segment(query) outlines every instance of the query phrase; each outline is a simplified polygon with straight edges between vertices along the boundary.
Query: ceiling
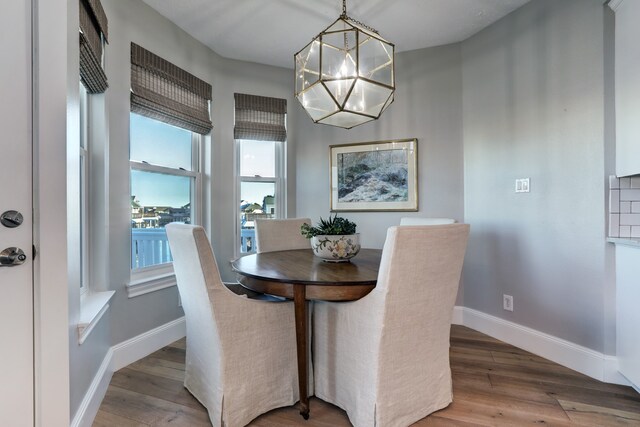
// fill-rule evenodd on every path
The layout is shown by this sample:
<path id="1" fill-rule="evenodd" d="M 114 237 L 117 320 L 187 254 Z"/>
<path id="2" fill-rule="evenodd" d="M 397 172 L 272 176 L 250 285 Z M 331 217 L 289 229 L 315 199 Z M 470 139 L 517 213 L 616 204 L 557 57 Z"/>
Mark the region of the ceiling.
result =
<path id="1" fill-rule="evenodd" d="M 293 55 L 305 46 L 314 37 L 337 19 L 342 10 L 342 0 L 143 0 L 148 4 L 192 36 L 222 56 L 229 58 L 289 68 L 293 68 Z M 383 37 L 395 44 L 397 52 L 429 47 L 462 41 L 526 3 L 529 0 L 347 0 L 347 12 L 350 17 L 378 30 Z"/>

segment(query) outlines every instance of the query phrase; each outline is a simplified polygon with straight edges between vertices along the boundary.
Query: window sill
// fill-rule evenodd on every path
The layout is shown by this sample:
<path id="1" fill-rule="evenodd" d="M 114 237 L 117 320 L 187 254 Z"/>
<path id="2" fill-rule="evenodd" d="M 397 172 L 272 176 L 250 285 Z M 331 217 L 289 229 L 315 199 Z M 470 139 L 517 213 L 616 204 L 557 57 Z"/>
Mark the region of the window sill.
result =
<path id="1" fill-rule="evenodd" d="M 147 276 L 143 278 L 133 280 L 126 286 L 129 299 L 135 297 L 177 285 L 177 283 L 174 272 L 170 271 L 152 276 Z"/>
<path id="2" fill-rule="evenodd" d="M 105 292 L 87 292 L 81 296 L 81 303 L 80 318 L 77 326 L 79 339 L 78 337 L 79 344 L 83 344 L 85 340 L 109 307 L 109 303 L 116 291 L 107 291 Z"/>

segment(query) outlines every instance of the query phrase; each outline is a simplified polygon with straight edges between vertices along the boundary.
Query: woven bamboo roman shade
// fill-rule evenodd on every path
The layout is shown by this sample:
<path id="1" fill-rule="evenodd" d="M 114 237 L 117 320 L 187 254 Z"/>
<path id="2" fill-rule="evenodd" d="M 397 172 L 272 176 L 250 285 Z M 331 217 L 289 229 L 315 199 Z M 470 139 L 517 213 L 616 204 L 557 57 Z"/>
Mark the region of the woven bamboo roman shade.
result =
<path id="1" fill-rule="evenodd" d="M 131 111 L 163 122 L 201 134 L 208 134 L 212 128 L 212 124 L 209 113 L 209 103 L 212 91 L 211 85 L 169 62 L 134 43 L 131 43 Z"/>
<path id="2" fill-rule="evenodd" d="M 277 141 L 285 141 L 287 136 L 285 123 L 286 115 L 286 99 L 282 99 L 235 93 L 235 117 L 234 138 L 239 139 Z"/>
<path id="3" fill-rule="evenodd" d="M 102 93 L 108 88 L 107 78 L 102 66 L 103 44 L 107 41 L 108 27 L 107 17 L 101 5 L 100 0 L 80 0 L 79 5 L 79 14 L 80 74 L 81 80 L 89 93 Z"/>

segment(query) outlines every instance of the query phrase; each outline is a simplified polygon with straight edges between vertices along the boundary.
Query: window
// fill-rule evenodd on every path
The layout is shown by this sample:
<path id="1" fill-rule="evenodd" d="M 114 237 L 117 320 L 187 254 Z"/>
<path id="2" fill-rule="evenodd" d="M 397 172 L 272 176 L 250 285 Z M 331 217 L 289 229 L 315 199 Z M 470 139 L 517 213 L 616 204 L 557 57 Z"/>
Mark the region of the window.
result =
<path id="1" fill-rule="evenodd" d="M 282 176 L 284 152 L 283 142 L 276 141 L 236 140 L 238 164 L 239 208 L 240 253 L 248 253 L 255 252 L 255 219 L 268 219 L 282 217 L 284 202 L 282 195 L 284 186 Z"/>
<path id="2" fill-rule="evenodd" d="M 88 290 L 89 276 L 89 185 L 89 156 L 91 133 L 90 116 L 90 95 L 102 93 L 108 88 L 107 78 L 103 69 L 105 44 L 107 37 L 108 21 L 101 4 L 99 0 L 90 1 L 79 0 L 79 99 L 80 121 L 79 165 L 78 176 L 75 172 L 70 174 L 76 185 L 72 194 L 78 194 L 78 222 L 79 230 L 72 231 L 77 234 L 73 239 L 79 250 L 79 281 L 82 294 Z M 78 181 L 74 181 L 77 175 Z"/>
<path id="3" fill-rule="evenodd" d="M 101 181 L 101 177 L 97 176 L 95 170 L 101 170 L 100 154 L 96 156 L 94 152 L 100 152 L 104 147 L 106 122 L 100 112 L 104 110 L 104 97 L 99 95 L 106 91 L 108 87 L 107 78 L 103 68 L 108 29 L 108 21 L 101 4 L 100 0 L 79 0 L 79 145 L 74 138 L 68 138 L 74 146 L 69 146 L 71 154 L 78 149 L 78 163 L 70 162 L 68 173 L 68 187 L 69 201 L 78 207 L 77 211 L 69 208 L 68 215 L 69 223 L 77 224 L 77 227 L 69 227 L 69 260 L 78 260 L 78 269 L 71 271 L 69 276 L 80 283 L 79 315 L 77 319 L 78 343 L 82 344 L 106 311 L 109 302 L 116 291 L 99 291 L 91 289 L 100 278 L 93 275 L 92 270 L 100 271 L 102 260 L 92 255 L 101 250 L 104 239 L 92 237 L 101 234 L 100 221 L 96 212 L 104 207 L 94 207 L 94 202 L 104 199 L 99 190 L 90 186 Z"/>
<path id="4" fill-rule="evenodd" d="M 235 113 L 234 136 L 236 141 L 238 213 L 239 250 L 235 253 L 250 253 L 256 251 L 255 220 L 284 217 L 285 198 L 284 185 L 286 126 L 286 100 L 275 98 L 235 93 Z"/>
<path id="5" fill-rule="evenodd" d="M 211 85 L 161 57 L 132 42 L 131 47 L 130 138 L 130 169 L 131 279 L 127 289 L 129 298 L 176 285 L 165 225 L 172 222 L 200 223 L 198 215 L 202 205 L 200 163 L 202 140 L 213 129 L 210 117 Z"/>
<path id="6" fill-rule="evenodd" d="M 172 222 L 197 223 L 198 219 L 196 214 L 200 206 L 200 135 L 135 113 L 130 113 L 131 216 L 131 268 L 134 273 L 142 273 L 162 267 L 169 268 L 172 260 L 164 226 Z"/>

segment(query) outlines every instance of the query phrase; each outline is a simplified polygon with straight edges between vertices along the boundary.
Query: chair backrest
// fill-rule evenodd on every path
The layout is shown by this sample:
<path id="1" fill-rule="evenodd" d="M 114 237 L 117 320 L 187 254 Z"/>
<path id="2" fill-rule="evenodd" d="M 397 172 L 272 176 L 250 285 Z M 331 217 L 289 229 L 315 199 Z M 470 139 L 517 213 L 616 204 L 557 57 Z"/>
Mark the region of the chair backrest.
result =
<path id="1" fill-rule="evenodd" d="M 377 286 L 366 299 L 373 296 L 373 310 L 381 310 L 384 314 L 376 321 L 381 321 L 378 339 L 379 352 L 378 363 L 380 368 L 378 381 L 392 392 L 407 378 L 394 377 L 394 369 L 385 369 L 384 366 L 418 366 L 425 364 L 445 363 L 448 368 L 448 352 L 451 319 L 459 284 L 469 231 L 469 224 L 452 224 L 429 226 L 395 226 L 388 229 L 380 267 Z"/>
<path id="2" fill-rule="evenodd" d="M 400 220 L 400 226 L 411 225 L 433 225 L 452 224 L 456 222 L 455 219 L 447 218 L 439 218 L 417 217 L 402 217 Z"/>
<path id="3" fill-rule="evenodd" d="M 308 239 L 301 235 L 300 227 L 304 224 L 311 224 L 310 218 L 293 218 L 291 219 L 260 219 L 255 221 L 257 251 L 258 253 L 298 249 L 310 249 L 310 244 Z"/>
<path id="4" fill-rule="evenodd" d="M 185 313 L 189 346 L 192 356 L 212 358 L 211 368 L 213 377 L 219 382 L 221 368 L 219 364 L 222 359 L 220 336 L 214 310 L 213 300 L 219 296 L 223 298 L 228 292 L 222 283 L 214 254 L 205 231 L 201 226 L 172 223 L 165 227 L 173 259 L 173 264 L 182 305 Z"/>

